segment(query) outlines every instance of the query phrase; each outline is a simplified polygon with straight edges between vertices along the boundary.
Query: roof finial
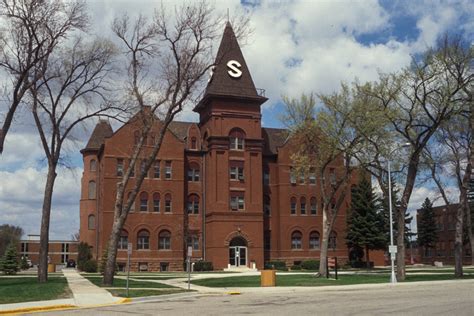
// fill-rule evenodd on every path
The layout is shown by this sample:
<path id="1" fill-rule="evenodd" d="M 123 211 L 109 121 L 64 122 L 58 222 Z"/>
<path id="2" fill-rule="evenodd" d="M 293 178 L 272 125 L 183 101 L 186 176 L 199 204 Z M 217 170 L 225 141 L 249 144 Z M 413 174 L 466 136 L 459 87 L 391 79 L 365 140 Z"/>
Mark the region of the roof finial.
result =
<path id="1" fill-rule="evenodd" d="M 230 22 L 229 14 L 230 16 L 229 12 L 229 8 L 227 8 L 227 22 Z"/>

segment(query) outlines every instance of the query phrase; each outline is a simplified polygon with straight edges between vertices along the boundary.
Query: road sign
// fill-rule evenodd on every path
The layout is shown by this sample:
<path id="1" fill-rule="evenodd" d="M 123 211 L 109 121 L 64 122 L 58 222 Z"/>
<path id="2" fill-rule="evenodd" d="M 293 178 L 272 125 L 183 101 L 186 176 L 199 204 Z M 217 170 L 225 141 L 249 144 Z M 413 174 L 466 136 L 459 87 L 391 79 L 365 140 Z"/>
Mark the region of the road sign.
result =
<path id="1" fill-rule="evenodd" d="M 396 253 L 391 253 L 390 256 L 391 256 L 391 260 L 396 260 Z"/>
<path id="2" fill-rule="evenodd" d="M 127 251 L 128 255 L 131 255 L 132 253 L 132 243 L 128 243 Z"/>
<path id="3" fill-rule="evenodd" d="M 393 245 L 395 246 L 389 246 L 389 253 L 394 254 L 398 253 L 397 252 L 397 246 Z"/>
<path id="4" fill-rule="evenodd" d="M 192 249 L 193 251 L 192 246 L 188 246 L 187 251 L 187 257 L 192 257 Z"/>

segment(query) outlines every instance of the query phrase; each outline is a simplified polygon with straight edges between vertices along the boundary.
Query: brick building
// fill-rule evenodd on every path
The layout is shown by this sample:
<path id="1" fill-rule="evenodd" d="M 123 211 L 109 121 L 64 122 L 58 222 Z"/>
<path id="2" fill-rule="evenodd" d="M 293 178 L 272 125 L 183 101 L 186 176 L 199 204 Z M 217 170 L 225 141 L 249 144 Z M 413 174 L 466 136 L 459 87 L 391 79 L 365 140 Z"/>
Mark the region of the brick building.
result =
<path id="1" fill-rule="evenodd" d="M 57 265 L 64 264 L 70 259 L 77 261 L 78 249 L 78 243 L 80 242 L 69 240 L 49 240 L 49 250 L 48 254 L 49 258 L 49 263 Z M 39 252 L 40 244 L 39 235 L 28 235 L 28 239 L 20 240 L 19 245 L 18 253 L 20 258 L 22 257 L 26 257 L 30 260 L 33 265 L 39 264 Z"/>
<path id="2" fill-rule="evenodd" d="M 322 227 L 321 203 L 315 173 L 296 177 L 292 171 L 291 153 L 293 148 L 285 130 L 261 127 L 261 105 L 267 100 L 262 90 L 256 89 L 230 23 L 225 28 L 217 57 L 219 62 L 201 100 L 193 110 L 199 114 L 199 123 L 185 122 L 171 122 L 155 164 L 144 181 L 132 211 L 127 219 L 120 242 L 117 260 L 120 268 L 125 266 L 127 242 L 133 243 L 132 270 L 182 270 L 186 244 L 193 247 L 193 260 L 202 259 L 212 261 L 215 269 L 234 267 L 263 268 L 265 262 L 271 260 L 285 260 L 289 266 L 303 260 L 319 258 L 320 235 Z M 133 119 L 114 132 L 108 122 L 100 121 L 95 128 L 86 147 L 82 150 L 84 166 L 80 207 L 80 238 L 92 246 L 94 255 L 99 258 L 110 235 L 116 183 L 126 169 L 140 126 L 139 120 Z M 346 210 L 342 209 L 331 234 L 329 256 L 339 256 L 341 263 L 347 260 L 348 252 L 345 242 Z M 329 176 L 337 177 L 338 166 L 334 165 Z M 153 131 L 149 141 L 153 141 Z"/>
<path id="3" fill-rule="evenodd" d="M 433 207 L 434 212 L 438 239 L 435 246 L 436 247 L 419 249 L 418 253 L 421 263 L 428 264 L 433 264 L 434 261 L 438 261 L 449 264 L 454 264 L 454 250 L 456 219 L 456 211 L 460 204 L 452 204 L 448 206 L 441 206 Z M 471 264 L 471 249 L 469 243 L 467 241 L 463 248 L 463 263 L 467 264 Z M 419 222 L 420 210 L 417 210 L 417 223 Z"/>

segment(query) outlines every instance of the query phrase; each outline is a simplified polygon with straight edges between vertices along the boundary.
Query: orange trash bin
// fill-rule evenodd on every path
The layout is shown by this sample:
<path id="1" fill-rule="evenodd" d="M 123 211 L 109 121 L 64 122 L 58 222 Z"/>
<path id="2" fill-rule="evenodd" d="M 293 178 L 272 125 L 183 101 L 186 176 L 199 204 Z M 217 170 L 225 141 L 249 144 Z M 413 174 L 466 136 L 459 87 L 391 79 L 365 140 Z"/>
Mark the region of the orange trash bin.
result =
<path id="1" fill-rule="evenodd" d="M 276 286 L 276 270 L 262 270 L 261 273 L 261 287 L 267 287 Z"/>

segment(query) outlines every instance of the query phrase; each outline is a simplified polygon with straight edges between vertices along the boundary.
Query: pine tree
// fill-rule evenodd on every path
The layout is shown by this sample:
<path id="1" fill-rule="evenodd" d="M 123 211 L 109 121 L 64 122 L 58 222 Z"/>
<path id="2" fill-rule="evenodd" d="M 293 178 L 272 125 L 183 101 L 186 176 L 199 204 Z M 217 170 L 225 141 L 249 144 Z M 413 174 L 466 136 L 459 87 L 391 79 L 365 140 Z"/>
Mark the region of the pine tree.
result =
<path id="1" fill-rule="evenodd" d="M 417 240 L 420 247 L 430 248 L 434 247 L 437 240 L 437 229 L 435 220 L 435 216 L 433 208 L 432 203 L 428 198 L 426 198 L 419 212 L 420 212 L 419 220 L 418 225 L 418 238 Z"/>
<path id="2" fill-rule="evenodd" d="M 348 246 L 352 248 L 360 247 L 365 250 L 365 255 L 368 269 L 370 267 L 369 250 L 382 249 L 386 248 L 386 236 L 381 223 L 383 222 L 380 204 L 372 189 L 371 184 L 367 179 L 363 178 L 357 186 L 352 191 L 351 209 L 347 227 L 348 232 L 346 238 Z"/>
<path id="3" fill-rule="evenodd" d="M 1 265 L 1 269 L 4 273 L 5 274 L 15 274 L 18 272 L 19 268 L 18 258 L 16 246 L 15 244 L 11 243 L 7 248 L 4 256 L 2 259 Z"/>

